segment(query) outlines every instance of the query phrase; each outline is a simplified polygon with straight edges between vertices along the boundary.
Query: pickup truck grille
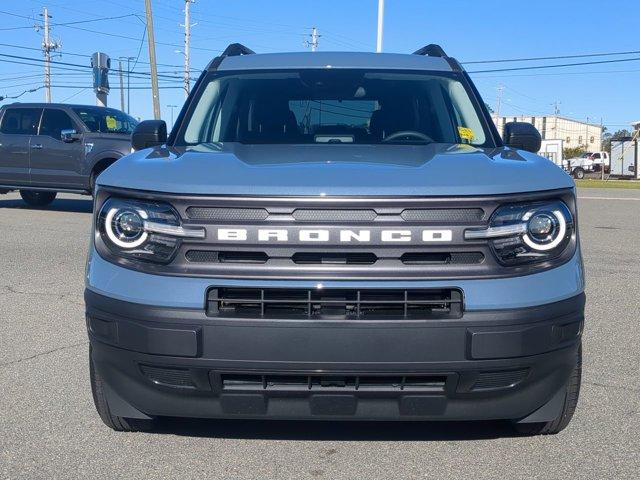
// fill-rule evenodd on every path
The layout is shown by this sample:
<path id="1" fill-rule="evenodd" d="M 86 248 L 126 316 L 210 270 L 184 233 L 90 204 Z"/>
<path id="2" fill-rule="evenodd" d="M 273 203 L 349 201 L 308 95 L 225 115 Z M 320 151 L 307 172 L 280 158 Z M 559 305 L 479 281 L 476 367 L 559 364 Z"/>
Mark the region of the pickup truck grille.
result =
<path id="1" fill-rule="evenodd" d="M 243 288 L 213 288 L 209 290 L 207 298 L 207 315 L 213 317 L 234 318 L 298 319 L 321 320 L 388 320 L 392 319 L 419 320 L 438 318 L 460 318 L 462 314 L 463 302 L 461 291 L 456 289 L 328 289 L 321 288 L 307 289 L 291 289 L 275 288 L 267 289 Z"/>

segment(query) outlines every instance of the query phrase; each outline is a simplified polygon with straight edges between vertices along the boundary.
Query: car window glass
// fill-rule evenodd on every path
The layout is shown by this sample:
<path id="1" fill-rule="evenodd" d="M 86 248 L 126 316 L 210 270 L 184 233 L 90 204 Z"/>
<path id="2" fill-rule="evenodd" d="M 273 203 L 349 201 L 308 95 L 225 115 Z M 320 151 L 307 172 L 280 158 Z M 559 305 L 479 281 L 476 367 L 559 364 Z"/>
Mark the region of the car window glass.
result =
<path id="1" fill-rule="evenodd" d="M 48 135 L 60 141 L 62 130 L 75 130 L 75 127 L 71 119 L 67 113 L 61 110 L 53 109 L 45 109 L 42 120 L 39 135 Z"/>
<path id="2" fill-rule="evenodd" d="M 273 143 L 357 143 L 361 144 L 390 143 L 435 143 L 485 145 L 488 139 L 482 120 L 463 83 L 454 75 L 422 73 L 371 72 L 360 70 L 335 70 L 329 71 L 301 70 L 295 71 L 227 74 L 213 76 L 200 93 L 185 120 L 184 133 L 178 135 L 177 143 L 195 144 L 217 142 L 238 142 L 248 144 Z"/>
<path id="3" fill-rule="evenodd" d="M 74 112 L 78 115 L 89 131 L 98 133 L 121 133 L 128 134 L 132 133 L 138 122 L 133 118 L 123 112 L 114 109 L 86 106 L 81 107 L 73 107 Z"/>
<path id="4" fill-rule="evenodd" d="M 8 108 L 2 118 L 2 123 L 0 126 L 0 132 L 6 134 L 36 135 L 42 109 L 32 108 Z"/>

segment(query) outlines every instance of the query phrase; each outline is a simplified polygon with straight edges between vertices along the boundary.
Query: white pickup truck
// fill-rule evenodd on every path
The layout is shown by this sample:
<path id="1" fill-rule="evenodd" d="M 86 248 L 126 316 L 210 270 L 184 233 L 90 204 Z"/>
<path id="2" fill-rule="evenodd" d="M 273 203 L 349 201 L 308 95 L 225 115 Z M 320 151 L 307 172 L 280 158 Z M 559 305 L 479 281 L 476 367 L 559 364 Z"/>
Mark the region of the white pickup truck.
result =
<path id="1" fill-rule="evenodd" d="M 610 166 L 610 160 L 609 153 L 604 151 L 598 152 L 585 152 L 580 156 L 563 161 L 563 168 L 571 174 L 575 178 L 580 179 L 584 178 L 587 173 L 598 172 L 603 168 L 608 169 Z"/>

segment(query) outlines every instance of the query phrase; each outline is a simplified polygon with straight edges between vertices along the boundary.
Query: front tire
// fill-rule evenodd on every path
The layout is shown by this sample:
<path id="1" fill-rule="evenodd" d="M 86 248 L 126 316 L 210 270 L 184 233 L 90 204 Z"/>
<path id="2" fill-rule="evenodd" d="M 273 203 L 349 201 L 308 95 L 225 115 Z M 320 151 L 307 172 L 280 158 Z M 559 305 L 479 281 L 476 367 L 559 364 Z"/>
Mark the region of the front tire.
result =
<path id="1" fill-rule="evenodd" d="M 48 205 L 52 203 L 56 197 L 57 192 L 44 191 L 20 190 L 20 194 L 22 198 L 28 205 L 38 207 L 43 207 Z"/>
<path id="2" fill-rule="evenodd" d="M 528 436 L 557 434 L 566 428 L 570 422 L 573 416 L 577 406 L 580 391 L 582 368 L 582 345 L 580 344 L 576 357 L 576 364 L 566 385 L 565 397 L 562 410 L 559 416 L 553 420 L 548 422 L 534 423 L 513 423 L 513 427 L 517 433 Z"/>
<path id="3" fill-rule="evenodd" d="M 575 169 L 573 173 L 574 178 L 579 179 L 584 179 L 585 177 L 585 170 L 579 167 Z"/>
<path id="4" fill-rule="evenodd" d="M 107 396 L 105 392 L 104 381 L 98 371 L 96 370 L 90 349 L 89 355 L 90 371 L 90 380 L 94 404 L 97 411 L 104 424 L 115 431 L 124 432 L 141 432 L 152 431 L 155 426 L 155 421 L 153 420 L 127 418 L 118 416 L 112 414 L 109 407 Z"/>

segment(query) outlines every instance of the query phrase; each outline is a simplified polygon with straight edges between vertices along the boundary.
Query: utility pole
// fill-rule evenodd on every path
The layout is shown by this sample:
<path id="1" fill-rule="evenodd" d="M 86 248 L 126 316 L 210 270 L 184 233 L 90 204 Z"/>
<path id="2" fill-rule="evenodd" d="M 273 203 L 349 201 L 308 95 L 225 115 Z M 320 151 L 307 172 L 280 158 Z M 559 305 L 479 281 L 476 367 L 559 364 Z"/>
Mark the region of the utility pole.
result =
<path id="1" fill-rule="evenodd" d="M 381 54 L 383 46 L 383 35 L 384 13 L 384 0 L 378 0 L 378 7 L 377 30 L 377 39 L 376 52 Z"/>
<path id="2" fill-rule="evenodd" d="M 152 90 L 153 109 L 154 113 L 154 119 L 159 120 L 161 117 L 158 80 L 154 33 L 153 24 L 153 18 L 151 0 L 145 0 L 145 8 L 147 31 L 147 36 L 149 55 Z"/>
<path id="3" fill-rule="evenodd" d="M 43 12 L 41 15 L 44 19 L 44 37 L 42 47 L 45 59 L 45 75 L 44 79 L 45 101 L 50 104 L 52 100 L 51 89 L 51 72 L 50 68 L 51 52 L 57 50 L 60 46 L 58 42 L 50 40 L 50 31 L 49 20 L 51 17 L 48 13 L 48 8 L 43 6 Z"/>
<path id="4" fill-rule="evenodd" d="M 306 46 L 311 47 L 311 52 L 316 52 L 317 50 L 319 37 L 321 37 L 321 35 L 319 35 L 316 27 L 312 27 L 312 33 L 308 36 L 312 37 L 310 41 L 306 41 Z"/>
<path id="5" fill-rule="evenodd" d="M 121 111 L 125 112 L 125 95 L 124 90 L 123 69 L 123 65 L 122 58 L 118 59 L 119 74 L 120 94 L 120 101 Z"/>
<path id="6" fill-rule="evenodd" d="M 191 35 L 190 30 L 192 26 L 190 22 L 190 5 L 196 1 L 194 0 L 185 0 L 185 6 L 184 13 L 185 17 L 184 26 L 185 30 L 184 47 L 184 82 L 185 98 L 189 96 L 190 90 L 190 37 Z"/>

